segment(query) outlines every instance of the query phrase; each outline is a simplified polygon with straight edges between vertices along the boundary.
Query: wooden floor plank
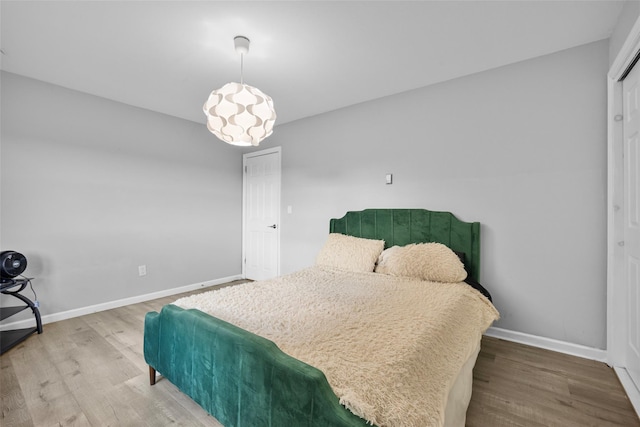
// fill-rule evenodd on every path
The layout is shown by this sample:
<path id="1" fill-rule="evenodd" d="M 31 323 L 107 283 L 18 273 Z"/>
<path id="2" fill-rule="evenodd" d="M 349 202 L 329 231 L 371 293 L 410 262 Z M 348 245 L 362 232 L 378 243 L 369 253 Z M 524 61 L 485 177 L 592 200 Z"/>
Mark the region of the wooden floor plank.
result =
<path id="1" fill-rule="evenodd" d="M 579 426 L 613 426 L 640 427 L 640 422 L 612 369 L 603 363 L 584 359 L 484 336 L 481 353 L 474 371 L 474 386 L 472 399 L 468 414 L 468 425 L 506 426 L 510 425 Z"/>
<path id="2" fill-rule="evenodd" d="M 73 425 L 76 420 L 83 418 L 80 407 L 75 400 L 57 367 L 51 360 L 46 347 L 42 346 L 42 341 L 37 335 L 1 356 L 4 357 L 9 356 L 14 367 L 28 409 L 35 426 L 45 426 L 50 424 Z"/>
<path id="3" fill-rule="evenodd" d="M 142 351 L 144 319 L 147 312 L 155 311 L 183 296 L 204 292 L 209 288 L 167 297 L 45 325 L 44 334 L 34 335 L 0 357 L 1 365 L 2 426 L 30 427 L 35 426 L 192 426 L 223 427 L 217 421 L 168 381 L 161 380 L 154 386 L 149 385 L 147 368 Z M 619 426 L 640 427 L 640 422 L 612 369 L 602 363 L 484 336 L 474 372 L 473 394 L 467 416 L 467 427 Z M 243 282 L 238 280 L 225 286 Z"/>
<path id="4" fill-rule="evenodd" d="M 152 412 L 150 416 L 157 418 L 152 425 L 175 425 L 173 424 L 191 426 L 224 427 L 192 400 L 182 393 L 172 384 L 168 381 L 162 380 L 152 387 L 148 384 L 148 376 L 143 376 L 131 380 L 126 384 L 138 395 L 140 399 L 148 403 L 138 406 L 142 414 L 148 414 L 147 410 Z"/>
<path id="5" fill-rule="evenodd" d="M 20 387 L 19 381 L 9 357 L 0 357 L 0 390 L 2 418 L 2 425 L 21 427 L 31 427 L 34 425 L 32 420 Z"/>
<path id="6" fill-rule="evenodd" d="M 143 330 L 143 320 L 132 316 L 117 316 L 118 313 L 128 314 L 124 306 L 121 310 L 116 311 L 111 310 L 95 313 L 87 317 L 87 323 L 114 347 L 120 349 L 134 345 L 138 345 L 141 341 L 140 337 Z"/>

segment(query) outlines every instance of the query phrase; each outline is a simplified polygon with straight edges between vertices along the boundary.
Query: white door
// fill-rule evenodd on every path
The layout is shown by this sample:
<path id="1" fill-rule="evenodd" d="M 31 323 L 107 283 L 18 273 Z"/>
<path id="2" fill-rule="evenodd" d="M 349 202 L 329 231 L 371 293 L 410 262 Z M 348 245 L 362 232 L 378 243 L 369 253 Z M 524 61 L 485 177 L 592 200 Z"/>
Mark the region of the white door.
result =
<path id="1" fill-rule="evenodd" d="M 249 279 L 258 280 L 265 280 L 279 275 L 280 211 L 280 148 L 273 149 L 250 153 L 244 155 L 244 236 L 243 246 L 244 258 L 244 276 Z"/>
<path id="2" fill-rule="evenodd" d="M 623 81 L 624 123 L 623 129 L 624 139 L 624 171 L 625 203 L 624 222 L 625 262 L 628 312 L 627 319 L 626 359 L 627 371 L 636 385 L 640 390 L 640 107 L 640 66 L 635 66 Z"/>

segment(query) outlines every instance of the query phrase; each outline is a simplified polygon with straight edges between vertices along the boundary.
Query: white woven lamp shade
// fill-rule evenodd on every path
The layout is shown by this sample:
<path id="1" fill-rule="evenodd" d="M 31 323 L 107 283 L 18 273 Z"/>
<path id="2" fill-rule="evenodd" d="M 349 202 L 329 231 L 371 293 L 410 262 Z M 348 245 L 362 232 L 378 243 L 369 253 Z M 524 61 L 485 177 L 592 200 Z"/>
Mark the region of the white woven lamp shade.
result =
<path id="1" fill-rule="evenodd" d="M 204 105 L 203 110 L 207 118 L 207 128 L 221 140 L 233 145 L 244 146 L 258 146 L 263 139 L 271 135 L 276 117 L 272 99 L 257 88 L 244 84 L 232 82 L 225 85 L 221 88 L 212 92 Z"/>
<path id="2" fill-rule="evenodd" d="M 221 88 L 212 92 L 203 106 L 203 110 L 207 118 L 207 128 L 221 140 L 233 145 L 244 146 L 258 146 L 261 141 L 272 134 L 276 116 L 272 99 L 257 88 L 244 84 L 242 77 L 243 57 L 248 52 L 250 43 L 249 39 L 243 36 L 235 36 L 234 41 L 235 50 L 241 55 L 241 83 L 227 83 Z"/>

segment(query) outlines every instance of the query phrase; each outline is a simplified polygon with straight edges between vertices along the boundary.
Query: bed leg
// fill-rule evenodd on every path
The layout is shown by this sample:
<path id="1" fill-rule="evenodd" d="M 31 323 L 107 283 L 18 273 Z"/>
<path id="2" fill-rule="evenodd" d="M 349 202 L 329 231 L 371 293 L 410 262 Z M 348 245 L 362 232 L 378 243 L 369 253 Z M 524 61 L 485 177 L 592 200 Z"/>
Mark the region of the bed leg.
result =
<path id="1" fill-rule="evenodd" d="M 151 386 L 155 385 L 156 381 L 156 371 L 153 367 L 149 366 L 149 376 L 150 384 Z"/>

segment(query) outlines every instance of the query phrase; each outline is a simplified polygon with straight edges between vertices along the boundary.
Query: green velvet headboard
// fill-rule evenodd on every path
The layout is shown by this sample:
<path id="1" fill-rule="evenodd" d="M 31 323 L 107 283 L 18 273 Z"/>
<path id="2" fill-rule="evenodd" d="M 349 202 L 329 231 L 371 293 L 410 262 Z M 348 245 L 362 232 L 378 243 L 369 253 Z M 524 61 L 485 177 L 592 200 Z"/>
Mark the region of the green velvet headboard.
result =
<path id="1" fill-rule="evenodd" d="M 448 212 L 438 212 L 421 209 L 367 209 L 362 211 L 351 211 L 346 213 L 344 217 L 330 220 L 330 232 L 344 234 L 358 237 L 384 240 L 386 248 L 396 245 L 401 246 L 412 243 L 429 242 L 436 242 L 444 244 L 453 250 L 465 253 L 465 263 L 471 277 L 479 281 L 480 267 L 480 222 L 469 223 L 458 220 L 454 215 Z"/>

